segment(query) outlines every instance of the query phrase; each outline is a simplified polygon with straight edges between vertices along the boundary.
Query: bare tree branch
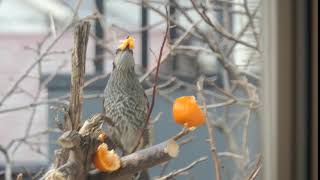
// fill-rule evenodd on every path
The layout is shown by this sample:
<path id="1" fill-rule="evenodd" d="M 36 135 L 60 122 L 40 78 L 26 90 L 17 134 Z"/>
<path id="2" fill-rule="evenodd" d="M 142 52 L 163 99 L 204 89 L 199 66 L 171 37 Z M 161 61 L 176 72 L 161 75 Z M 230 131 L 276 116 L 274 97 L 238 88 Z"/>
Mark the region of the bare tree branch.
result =
<path id="1" fill-rule="evenodd" d="M 89 178 L 93 180 L 96 179 L 106 179 L 111 180 L 115 179 L 120 180 L 128 175 L 136 173 L 144 169 L 146 169 L 162 163 L 170 160 L 178 156 L 179 150 L 179 146 L 174 140 L 170 139 L 170 140 L 164 142 L 150 147 L 136 152 L 121 158 L 121 168 L 113 173 L 105 173 L 94 171 L 90 173 Z"/>
<path id="2" fill-rule="evenodd" d="M 191 25 L 191 26 L 184 34 L 180 36 L 178 40 L 176 40 L 174 44 L 171 46 L 170 51 L 171 52 L 169 52 L 161 59 L 160 64 L 161 64 L 167 60 L 169 56 L 176 47 L 190 34 L 191 31 L 192 33 L 193 28 L 198 25 L 201 21 L 199 21 L 195 23 Z M 140 77 L 139 81 L 142 82 L 152 73 L 156 70 L 157 66 L 155 66 L 152 68 L 142 76 Z"/>
<path id="3" fill-rule="evenodd" d="M 157 84 L 160 67 L 160 63 L 162 56 L 164 48 L 167 38 L 169 30 L 168 13 L 167 7 L 166 6 L 166 10 L 167 20 L 166 29 L 165 33 L 161 46 L 158 59 L 157 58 L 156 72 L 154 81 L 153 86 L 152 98 L 150 106 L 148 110 L 147 117 L 146 116 L 146 121 L 142 130 L 141 133 L 140 137 L 138 139 L 137 143 L 134 147 L 133 150 L 133 152 L 138 148 L 140 140 L 143 136 L 146 130 L 147 132 L 147 127 L 149 123 L 152 111 L 155 103 L 156 97 Z"/>
<path id="4" fill-rule="evenodd" d="M 204 81 L 204 77 L 202 75 L 197 82 L 198 91 L 198 95 L 201 100 L 202 104 L 204 108 L 204 112 L 209 136 L 210 147 L 212 159 L 214 163 L 215 167 L 215 174 L 216 180 L 221 180 L 221 168 L 220 161 L 217 154 L 216 145 L 216 141 L 214 132 L 214 128 L 209 120 L 207 115 L 207 111 L 206 102 L 204 97 L 202 93 L 203 85 Z"/>
<path id="5" fill-rule="evenodd" d="M 262 158 L 260 154 L 257 164 L 256 165 L 256 166 L 251 173 L 247 179 L 249 180 L 253 180 L 256 179 L 256 178 L 260 171 L 262 167 Z"/>
<path id="6" fill-rule="evenodd" d="M 55 164 L 55 168 L 47 172 L 43 178 L 49 180 L 59 178 L 57 177 L 72 179 L 85 179 L 88 169 L 90 168 L 92 155 L 95 151 L 97 146 L 97 142 L 91 140 L 97 138 L 99 130 L 96 127 L 100 127 L 105 118 L 101 115 L 93 116 L 89 123 L 85 123 L 78 133 L 77 130 L 80 124 L 80 121 L 82 109 L 84 76 L 85 72 L 86 50 L 89 36 L 90 26 L 89 22 L 83 21 L 77 26 L 76 26 L 74 38 L 74 46 L 72 56 L 72 69 L 70 97 L 70 104 L 68 112 L 65 115 L 64 134 L 60 137 L 59 141 L 63 148 L 57 151 Z M 90 146 L 86 147 L 81 146 L 81 142 Z M 86 135 L 85 139 L 80 137 Z M 87 135 L 86 133 L 92 133 Z"/>
<path id="7" fill-rule="evenodd" d="M 257 44 L 257 48 L 259 49 L 260 45 L 259 41 L 260 42 L 258 35 L 258 32 L 257 34 L 256 30 L 253 17 L 250 12 L 248 5 L 248 0 L 244 0 L 244 8 L 249 21 L 250 26 L 252 30 L 254 36 Z"/>
<path id="8" fill-rule="evenodd" d="M 7 149 L 6 149 L 0 145 L 0 152 L 2 152 L 5 157 L 5 179 L 7 180 L 11 180 L 12 178 L 11 179 L 12 174 L 11 163 L 11 159 L 7 151 Z"/>
<path id="9" fill-rule="evenodd" d="M 251 48 L 255 50 L 259 50 L 258 49 L 257 47 L 239 39 L 235 37 L 227 31 L 226 31 L 219 25 L 215 25 L 211 20 L 206 14 L 204 11 L 202 14 L 196 5 L 194 0 L 190 0 L 193 5 L 194 8 L 199 15 L 203 18 L 205 22 L 209 25 L 216 31 L 225 37 L 230 40 L 232 40 L 247 47 Z"/>
<path id="10" fill-rule="evenodd" d="M 75 31 L 74 46 L 72 53 L 72 69 L 71 80 L 70 103 L 69 112 L 70 119 L 66 119 L 65 126 L 65 130 L 74 130 L 78 129 L 80 122 L 82 110 L 83 87 L 84 83 L 85 70 L 86 54 L 86 50 L 89 36 L 90 26 L 89 22 L 84 22 L 77 27 Z"/>
<path id="11" fill-rule="evenodd" d="M 171 179 L 177 176 L 178 176 L 183 173 L 190 170 L 192 168 L 199 163 L 204 161 L 208 159 L 207 157 L 202 157 L 198 159 L 191 163 L 187 166 L 181 169 L 177 170 L 176 170 L 172 172 L 167 175 L 163 176 L 159 178 L 155 178 L 158 180 L 166 180 Z"/>

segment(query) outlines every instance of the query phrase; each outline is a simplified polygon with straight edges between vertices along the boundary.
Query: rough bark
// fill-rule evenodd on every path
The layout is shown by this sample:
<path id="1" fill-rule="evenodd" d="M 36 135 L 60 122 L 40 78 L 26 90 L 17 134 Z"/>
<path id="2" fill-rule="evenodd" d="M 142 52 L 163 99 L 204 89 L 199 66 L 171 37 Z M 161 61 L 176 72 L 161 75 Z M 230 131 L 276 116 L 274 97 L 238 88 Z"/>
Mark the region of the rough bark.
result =
<path id="1" fill-rule="evenodd" d="M 66 120 L 65 127 L 66 130 L 75 130 L 79 128 L 82 111 L 83 88 L 84 82 L 85 71 L 86 53 L 87 45 L 89 36 L 90 28 L 90 22 L 84 21 L 77 26 L 75 30 L 74 41 L 74 45 L 72 53 L 72 66 L 71 83 L 70 100 L 70 104 L 68 114 L 69 112 L 69 117 L 64 120 Z"/>
<path id="2" fill-rule="evenodd" d="M 86 51 L 90 29 L 90 23 L 86 21 L 82 21 L 75 27 L 74 38 L 74 45 L 72 53 L 72 66 L 70 98 L 70 105 L 65 117 L 64 127 L 63 128 L 65 132 L 58 140 L 62 148 L 55 152 L 54 164 L 52 169 L 45 174 L 44 179 L 85 179 L 87 173 L 91 162 L 91 157 L 86 157 L 90 155 L 90 153 L 95 151 L 97 142 L 94 140 L 99 128 L 90 128 L 85 124 L 81 129 L 87 129 L 92 133 L 84 133 L 76 132 L 79 128 L 82 110 L 83 94 L 83 88 L 85 72 Z M 99 125 L 99 119 L 103 119 L 102 115 L 97 115 L 92 117 L 89 121 L 98 127 L 102 122 Z"/>
<path id="3" fill-rule="evenodd" d="M 90 119 L 86 121 L 79 131 L 79 132 L 72 130 L 66 132 L 58 139 L 58 143 L 62 146 L 62 148 L 70 151 L 69 156 L 66 162 L 62 165 L 56 168 L 54 168 L 47 172 L 43 179 L 50 180 L 59 179 L 82 180 L 86 179 L 88 173 L 91 167 L 92 163 L 92 157 L 96 150 L 100 142 L 98 140 L 98 136 L 102 133 L 102 129 L 100 128 L 106 117 L 101 114 L 97 114 Z"/>

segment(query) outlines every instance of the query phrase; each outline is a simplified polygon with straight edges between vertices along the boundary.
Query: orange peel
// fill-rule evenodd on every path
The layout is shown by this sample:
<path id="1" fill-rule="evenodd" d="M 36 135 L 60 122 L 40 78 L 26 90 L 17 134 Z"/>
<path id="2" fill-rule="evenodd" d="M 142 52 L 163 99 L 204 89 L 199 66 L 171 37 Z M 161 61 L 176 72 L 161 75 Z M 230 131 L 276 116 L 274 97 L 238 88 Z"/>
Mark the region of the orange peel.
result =
<path id="1" fill-rule="evenodd" d="M 135 40 L 132 36 L 128 36 L 125 40 L 124 39 L 118 47 L 119 49 L 123 51 L 124 50 L 127 48 L 132 49 L 134 48 L 135 44 Z"/>
<path id="2" fill-rule="evenodd" d="M 184 126 L 190 129 L 193 129 L 205 123 L 204 113 L 203 112 L 200 108 L 194 96 L 181 96 L 183 97 L 176 98 L 173 104 L 172 110 L 173 114 L 173 117 L 176 123 Z"/>
<path id="3" fill-rule="evenodd" d="M 105 172 L 112 172 L 118 170 L 120 167 L 120 159 L 118 155 L 116 154 L 114 150 L 108 150 L 108 148 L 107 144 L 103 143 L 99 145 L 93 159 L 95 167 L 100 171 Z"/>

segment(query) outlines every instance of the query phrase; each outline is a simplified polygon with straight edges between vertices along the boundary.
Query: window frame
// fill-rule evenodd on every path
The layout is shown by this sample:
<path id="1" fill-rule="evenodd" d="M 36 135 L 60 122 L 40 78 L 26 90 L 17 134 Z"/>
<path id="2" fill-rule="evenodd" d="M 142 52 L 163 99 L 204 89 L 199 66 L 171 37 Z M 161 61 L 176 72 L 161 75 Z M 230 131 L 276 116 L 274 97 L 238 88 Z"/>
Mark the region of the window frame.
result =
<path id="1" fill-rule="evenodd" d="M 264 79 L 263 83 L 264 99 L 264 118 L 263 123 L 264 159 L 264 179 L 271 179 L 275 180 L 279 179 L 311 179 L 311 163 L 314 162 L 314 158 L 311 154 L 312 141 L 311 140 L 312 127 L 311 114 L 312 91 L 311 70 L 312 66 L 311 61 L 311 43 L 312 39 L 310 33 L 311 26 L 310 15 L 311 6 L 309 1 L 272 0 L 264 1 L 263 11 L 264 15 L 263 23 L 264 67 Z"/>

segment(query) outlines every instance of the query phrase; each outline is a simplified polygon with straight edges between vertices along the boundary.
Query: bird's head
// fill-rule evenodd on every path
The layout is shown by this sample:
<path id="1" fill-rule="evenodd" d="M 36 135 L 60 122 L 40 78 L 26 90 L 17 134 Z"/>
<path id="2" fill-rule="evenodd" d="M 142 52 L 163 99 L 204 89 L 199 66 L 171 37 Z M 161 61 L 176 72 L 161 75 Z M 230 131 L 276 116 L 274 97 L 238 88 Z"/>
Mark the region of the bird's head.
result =
<path id="1" fill-rule="evenodd" d="M 129 70 L 134 69 L 135 64 L 133 54 L 134 43 L 134 39 L 130 36 L 128 36 L 127 39 L 123 40 L 119 47 L 118 48 L 116 54 L 115 59 L 113 63 L 114 67 L 114 69 L 123 70 Z"/>

